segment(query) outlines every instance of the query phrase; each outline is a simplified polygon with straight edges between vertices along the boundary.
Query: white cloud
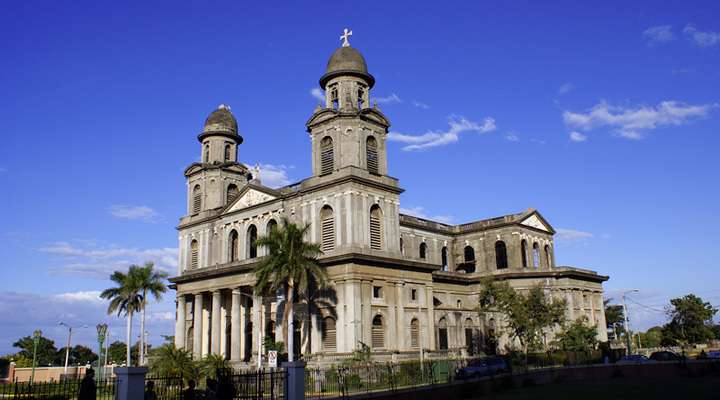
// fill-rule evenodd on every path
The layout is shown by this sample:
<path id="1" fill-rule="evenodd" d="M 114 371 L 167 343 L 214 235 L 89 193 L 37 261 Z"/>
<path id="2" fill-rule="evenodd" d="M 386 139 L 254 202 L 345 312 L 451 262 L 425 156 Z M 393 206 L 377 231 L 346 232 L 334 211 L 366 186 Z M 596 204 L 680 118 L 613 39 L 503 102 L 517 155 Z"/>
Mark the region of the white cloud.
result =
<path id="1" fill-rule="evenodd" d="M 569 136 L 570 140 L 574 142 L 583 142 L 587 141 L 588 137 L 580 132 L 574 131 L 569 134 Z"/>
<path id="2" fill-rule="evenodd" d="M 403 101 L 397 94 L 393 93 L 391 95 L 384 97 L 373 97 L 372 101 L 373 100 L 379 104 L 391 104 L 402 103 Z"/>
<path id="3" fill-rule="evenodd" d="M 285 186 L 291 183 L 291 182 L 288 176 L 288 170 L 294 168 L 291 166 L 270 164 L 264 163 L 259 163 L 260 171 L 260 180 L 263 185 L 273 188 Z M 252 169 L 252 166 L 248 165 L 247 167 Z"/>
<path id="4" fill-rule="evenodd" d="M 428 216 L 425 211 L 423 207 L 419 206 L 410 206 L 412 207 L 405 208 L 401 207 L 399 211 L 400 213 L 434 221 L 448 224 L 452 223 L 454 217 L 447 215 L 440 215 Z"/>
<path id="5" fill-rule="evenodd" d="M 84 242 L 76 241 L 75 243 L 65 242 L 55 242 L 47 245 L 37 250 L 59 257 L 56 261 L 59 265 L 52 267 L 51 271 L 58 274 L 89 277 L 105 279 L 115 270 L 126 270 L 130 264 L 142 264 L 148 261 L 154 262 L 157 268 L 171 274 L 176 272 L 178 264 L 177 258 L 178 248 L 156 248 L 144 249 L 121 247 L 109 245 L 103 246 L 91 241 Z"/>
<path id="6" fill-rule="evenodd" d="M 310 90 L 310 95 L 319 101 L 324 103 L 326 100 L 324 92 L 319 88 L 314 88 Z"/>
<path id="7" fill-rule="evenodd" d="M 563 111 L 563 117 L 565 124 L 571 127 L 588 131 L 601 126 L 606 126 L 614 129 L 620 136 L 631 139 L 642 139 L 646 132 L 659 127 L 673 125 L 677 126 L 689 123 L 691 119 L 707 116 L 712 109 L 718 107 L 718 104 L 691 105 L 676 101 L 663 101 L 654 107 L 642 106 L 634 108 L 610 105 L 603 101 L 584 113 L 579 113 L 568 111 Z"/>
<path id="8" fill-rule="evenodd" d="M 561 228 L 556 228 L 556 240 L 560 241 L 569 242 L 577 242 L 586 240 L 594 237 L 593 233 L 573 229 Z"/>
<path id="9" fill-rule="evenodd" d="M 411 135 L 394 132 L 390 132 L 388 136 L 389 140 L 409 144 L 402 149 L 408 151 L 423 150 L 437 146 L 441 146 L 457 142 L 461 133 L 472 132 L 483 133 L 492 131 L 496 129 L 495 120 L 489 117 L 484 120 L 482 124 L 471 121 L 461 116 L 449 116 L 448 123 L 450 127 L 447 131 L 428 131 L 427 133 L 419 135 Z"/>
<path id="10" fill-rule="evenodd" d="M 429 105 L 426 104 L 418 101 L 417 100 L 413 100 L 412 103 L 413 106 L 424 109 L 428 109 L 430 108 Z"/>
<path id="11" fill-rule="evenodd" d="M 568 93 L 574 89 L 574 85 L 573 85 L 570 83 L 566 83 L 562 85 L 561 85 L 559 89 L 558 88 L 558 93 L 561 95 Z"/>
<path id="12" fill-rule="evenodd" d="M 157 222 L 160 216 L 155 210 L 147 206 L 119 205 L 111 205 L 108 210 L 112 216 L 120 219 L 139 220 L 147 222 Z"/>
<path id="13" fill-rule="evenodd" d="M 672 30 L 672 25 L 662 25 L 660 26 L 655 26 L 647 29 L 643 32 L 643 36 L 648 42 L 648 44 L 655 44 L 666 43 L 675 39 L 675 36 Z"/>
<path id="14" fill-rule="evenodd" d="M 100 291 L 80 291 L 76 292 L 70 292 L 58 294 L 53 296 L 58 300 L 68 302 L 70 303 L 75 302 L 102 302 L 106 301 L 100 298 Z"/>
<path id="15" fill-rule="evenodd" d="M 682 30 L 688 38 L 696 44 L 702 47 L 711 47 L 716 45 L 720 45 L 720 32 L 706 31 L 707 32 L 698 31 L 693 25 L 689 24 Z"/>
<path id="16" fill-rule="evenodd" d="M 517 142 L 521 139 L 513 132 L 508 132 L 505 137 L 508 141 L 515 142 Z"/>

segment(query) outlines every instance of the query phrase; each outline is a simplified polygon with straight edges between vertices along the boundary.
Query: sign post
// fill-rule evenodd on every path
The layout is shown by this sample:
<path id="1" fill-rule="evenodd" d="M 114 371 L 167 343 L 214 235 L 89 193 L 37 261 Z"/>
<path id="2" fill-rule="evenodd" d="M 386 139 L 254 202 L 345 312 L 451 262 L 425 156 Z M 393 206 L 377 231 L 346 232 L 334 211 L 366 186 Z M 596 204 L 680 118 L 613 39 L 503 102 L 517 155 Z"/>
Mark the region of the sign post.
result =
<path id="1" fill-rule="evenodd" d="M 268 352 L 268 363 L 270 368 L 277 368 L 277 351 L 273 350 L 269 351 Z"/>

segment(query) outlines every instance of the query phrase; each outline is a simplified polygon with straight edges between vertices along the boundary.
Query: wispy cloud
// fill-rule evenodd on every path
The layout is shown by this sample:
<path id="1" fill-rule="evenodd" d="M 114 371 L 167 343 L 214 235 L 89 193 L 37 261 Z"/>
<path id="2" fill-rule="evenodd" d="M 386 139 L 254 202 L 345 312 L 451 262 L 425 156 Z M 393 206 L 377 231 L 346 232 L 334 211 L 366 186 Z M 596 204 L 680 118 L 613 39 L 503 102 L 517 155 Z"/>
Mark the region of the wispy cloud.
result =
<path id="1" fill-rule="evenodd" d="M 574 85 L 573 85 L 570 83 L 564 83 L 564 84 L 560 86 L 558 90 L 558 94 L 563 95 L 567 93 L 568 93 L 574 89 Z"/>
<path id="2" fill-rule="evenodd" d="M 388 136 L 389 140 L 409 144 L 402 148 L 406 151 L 425 150 L 434 147 L 441 146 L 457 142 L 461 134 L 468 132 L 484 133 L 496 130 L 495 119 L 487 117 L 481 124 L 471 121 L 461 116 L 453 116 L 448 117 L 449 130 L 443 131 L 429 131 L 426 133 L 418 135 L 410 135 L 397 132 L 390 132 Z"/>
<path id="3" fill-rule="evenodd" d="M 412 105 L 418 108 L 424 109 L 428 109 L 430 108 L 429 105 L 426 104 L 422 102 L 416 100 L 412 100 Z"/>
<path id="4" fill-rule="evenodd" d="M 72 242 L 54 242 L 37 249 L 41 252 L 57 256 L 57 260 L 52 262 L 59 264 L 50 268 L 51 272 L 63 275 L 81 276 L 106 279 L 114 270 L 125 270 L 130 264 L 141 264 L 147 261 L 153 261 L 158 268 L 172 274 L 176 272 L 178 264 L 177 258 L 178 248 L 149 248 L 145 249 L 107 245 L 100 245 L 92 241 L 76 241 Z"/>
<path id="5" fill-rule="evenodd" d="M 379 104 L 392 104 L 401 103 L 403 102 L 401 98 L 395 93 L 392 93 L 391 95 L 383 97 L 373 97 L 373 101 L 377 102 Z"/>
<path id="6" fill-rule="evenodd" d="M 70 292 L 58 294 L 54 296 L 56 299 L 71 303 L 74 302 L 102 302 L 106 301 L 100 298 L 100 291 L 79 291 L 77 292 Z"/>
<path id="7" fill-rule="evenodd" d="M 661 25 L 648 28 L 643 33 L 643 37 L 647 40 L 647 44 L 652 45 L 666 43 L 671 41 L 675 39 L 675 36 L 672 30 L 672 25 Z"/>
<path id="8" fill-rule="evenodd" d="M 401 207 L 399 211 L 400 213 L 417 217 L 430 220 L 448 224 L 452 223 L 454 218 L 449 215 L 438 215 L 428 216 L 423 207 L 417 206 L 410 206 L 412 207 L 405 208 Z"/>
<path id="9" fill-rule="evenodd" d="M 111 205 L 108 209 L 109 213 L 113 216 L 120 219 L 139 220 L 146 222 L 158 222 L 160 215 L 153 209 L 147 206 L 121 205 Z"/>
<path id="10" fill-rule="evenodd" d="M 514 132 L 508 132 L 505 137 L 505 139 L 512 142 L 516 142 L 520 141 L 520 139 L 518 135 Z"/>
<path id="11" fill-rule="evenodd" d="M 572 131 L 569 135 L 570 140 L 574 142 L 583 142 L 587 141 L 588 137 L 586 135 L 576 131 Z"/>
<path id="12" fill-rule="evenodd" d="M 622 137 L 630 139 L 640 139 L 644 137 L 646 132 L 664 126 L 677 126 L 687 124 L 693 119 L 707 116 L 711 110 L 719 106 L 718 104 L 691 105 L 676 101 L 663 101 L 654 107 L 650 106 L 629 107 L 613 106 L 603 101 L 590 109 L 586 112 L 582 113 L 563 111 L 563 118 L 566 125 L 570 127 L 588 131 L 598 127 L 606 126 L 611 128 Z"/>
<path id="13" fill-rule="evenodd" d="M 319 88 L 312 88 L 309 93 L 313 97 L 319 101 L 324 103 L 326 99 L 325 100 L 325 95 L 323 91 Z"/>
<path id="14" fill-rule="evenodd" d="M 260 171 L 260 180 L 263 185 L 273 188 L 285 186 L 291 183 L 287 172 L 295 167 L 280 164 L 278 165 L 266 163 L 259 163 Z M 249 164 L 247 168 L 253 168 Z"/>
<path id="15" fill-rule="evenodd" d="M 592 238 L 595 236 L 592 233 L 579 230 L 564 228 L 556 228 L 556 234 L 555 239 L 562 242 L 578 242 L 587 240 Z"/>
<path id="16" fill-rule="evenodd" d="M 702 47 L 710 47 L 720 45 L 720 32 L 706 31 L 705 32 L 697 30 L 692 24 L 688 24 L 683 31 L 686 36 L 694 43 Z"/>

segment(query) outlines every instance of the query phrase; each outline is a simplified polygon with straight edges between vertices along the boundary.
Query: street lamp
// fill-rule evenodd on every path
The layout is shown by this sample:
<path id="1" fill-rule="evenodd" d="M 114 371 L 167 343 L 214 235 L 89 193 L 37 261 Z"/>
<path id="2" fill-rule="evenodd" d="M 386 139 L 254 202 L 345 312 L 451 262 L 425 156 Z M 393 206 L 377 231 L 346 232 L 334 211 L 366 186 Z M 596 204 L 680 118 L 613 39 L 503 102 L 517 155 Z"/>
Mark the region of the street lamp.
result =
<path id="1" fill-rule="evenodd" d="M 98 377 L 102 377 L 104 370 L 104 365 L 102 365 L 103 353 L 103 344 L 106 338 L 108 328 L 107 324 L 97 324 L 96 328 L 98 336 L 99 351 L 98 356 L 98 366 L 99 372 Z"/>
<path id="2" fill-rule="evenodd" d="M 632 341 L 630 333 L 628 313 L 625 300 L 627 293 L 635 293 L 640 291 L 637 289 L 633 289 L 629 290 L 623 291 L 621 296 L 622 300 L 623 312 L 625 328 L 626 332 L 626 336 L 627 354 L 630 355 L 632 351 L 631 352 Z"/>
<path id="3" fill-rule="evenodd" d="M 36 356 L 38 343 L 42 335 L 42 331 L 40 330 L 35 330 L 33 334 L 33 356 L 32 371 L 30 381 L 31 386 L 34 382 L 35 371 L 36 365 Z"/>
<path id="4" fill-rule="evenodd" d="M 61 321 L 58 325 L 64 326 L 68 328 L 68 340 L 66 350 L 65 362 L 64 367 L 64 374 L 67 375 L 68 366 L 69 358 L 69 354 L 71 343 L 72 333 L 73 327 L 66 323 Z M 79 328 L 87 328 L 87 325 L 83 325 Z"/>

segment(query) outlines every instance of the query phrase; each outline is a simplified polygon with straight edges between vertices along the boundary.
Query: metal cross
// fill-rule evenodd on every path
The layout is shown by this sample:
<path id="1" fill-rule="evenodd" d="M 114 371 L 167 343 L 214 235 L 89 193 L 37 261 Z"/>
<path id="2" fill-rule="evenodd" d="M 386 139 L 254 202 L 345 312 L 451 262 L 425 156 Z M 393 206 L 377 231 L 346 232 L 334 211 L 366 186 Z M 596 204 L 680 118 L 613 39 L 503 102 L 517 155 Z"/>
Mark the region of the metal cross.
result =
<path id="1" fill-rule="evenodd" d="M 345 27 L 343 35 L 340 36 L 340 39 L 343 40 L 342 47 L 349 47 L 350 45 L 348 40 L 349 38 L 353 33 L 346 28 Z"/>

